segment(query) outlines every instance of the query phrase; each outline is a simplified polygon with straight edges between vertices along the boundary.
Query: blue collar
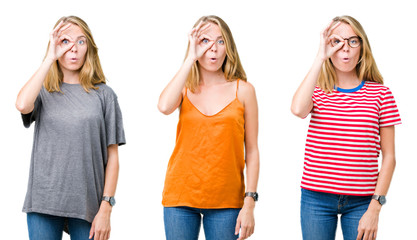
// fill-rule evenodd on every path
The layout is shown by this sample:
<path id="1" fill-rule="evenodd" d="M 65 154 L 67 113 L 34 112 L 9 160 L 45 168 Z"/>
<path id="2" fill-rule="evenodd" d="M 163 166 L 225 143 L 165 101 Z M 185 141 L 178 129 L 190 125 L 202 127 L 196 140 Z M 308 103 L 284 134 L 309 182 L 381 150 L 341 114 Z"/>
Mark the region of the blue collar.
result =
<path id="1" fill-rule="evenodd" d="M 337 89 L 335 86 L 335 90 L 340 91 L 338 92 L 349 93 L 355 92 L 359 90 L 364 86 L 365 82 L 366 81 L 362 81 L 360 85 L 354 88 L 350 89 L 345 89 L 337 87 Z"/>

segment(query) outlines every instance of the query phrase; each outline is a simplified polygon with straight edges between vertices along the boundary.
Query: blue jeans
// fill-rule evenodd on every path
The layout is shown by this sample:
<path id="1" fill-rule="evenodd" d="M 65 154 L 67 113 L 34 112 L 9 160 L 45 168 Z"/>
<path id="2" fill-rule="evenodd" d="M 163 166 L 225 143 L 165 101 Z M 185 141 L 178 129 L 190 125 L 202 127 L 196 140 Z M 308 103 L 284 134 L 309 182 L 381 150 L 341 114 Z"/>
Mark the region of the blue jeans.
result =
<path id="1" fill-rule="evenodd" d="M 200 231 L 201 219 L 203 219 L 203 224 L 206 240 L 236 240 L 239 236 L 235 234 L 235 228 L 237 219 L 240 209 L 231 208 L 221 209 L 203 209 L 187 207 L 164 207 L 164 219 L 166 239 L 169 240 L 197 240 Z"/>
<path id="2" fill-rule="evenodd" d="M 57 240 L 62 238 L 65 222 L 68 221 L 68 227 L 70 234 L 71 240 L 88 240 L 91 226 L 91 223 L 81 219 L 73 218 L 62 217 L 32 212 L 27 214 L 27 220 L 29 236 L 29 240 Z"/>
<path id="3" fill-rule="evenodd" d="M 359 221 L 367 209 L 371 201 L 371 196 L 360 196 L 340 195 L 301 189 L 301 223 L 303 239 L 306 240 L 334 240 L 335 238 L 338 219 L 338 215 L 341 214 L 341 224 L 344 240 L 356 240 L 358 232 L 357 230 Z"/>

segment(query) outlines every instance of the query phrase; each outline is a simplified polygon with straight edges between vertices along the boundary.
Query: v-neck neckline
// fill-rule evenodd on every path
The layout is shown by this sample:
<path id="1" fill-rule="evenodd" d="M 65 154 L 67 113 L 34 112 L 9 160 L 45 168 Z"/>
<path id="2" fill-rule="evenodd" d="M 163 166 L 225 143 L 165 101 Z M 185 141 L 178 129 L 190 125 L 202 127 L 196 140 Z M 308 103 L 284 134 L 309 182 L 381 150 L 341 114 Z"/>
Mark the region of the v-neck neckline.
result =
<path id="1" fill-rule="evenodd" d="M 236 101 L 240 102 L 237 97 L 237 96 L 224 107 L 216 113 L 212 115 L 209 115 L 205 114 L 196 107 L 191 101 L 188 96 L 188 94 L 186 94 L 185 97 L 192 106 L 194 108 L 202 115 L 206 117 L 214 117 L 218 115 L 225 110 Z"/>

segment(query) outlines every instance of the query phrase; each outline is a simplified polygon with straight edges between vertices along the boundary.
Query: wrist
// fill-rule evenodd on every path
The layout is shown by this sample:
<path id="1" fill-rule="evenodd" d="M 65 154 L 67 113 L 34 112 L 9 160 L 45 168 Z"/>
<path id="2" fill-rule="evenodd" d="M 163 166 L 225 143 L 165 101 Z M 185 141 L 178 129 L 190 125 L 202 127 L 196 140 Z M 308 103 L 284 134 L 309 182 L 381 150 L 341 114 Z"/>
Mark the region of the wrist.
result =
<path id="1" fill-rule="evenodd" d="M 197 60 L 197 58 L 195 57 L 187 56 L 187 57 L 184 62 L 184 63 L 188 64 L 192 64 L 191 65 L 195 63 Z"/>
<path id="2" fill-rule="evenodd" d="M 43 62 L 43 63 L 48 65 L 50 66 L 58 59 L 49 58 L 51 57 L 46 57 Z"/>
<path id="3" fill-rule="evenodd" d="M 106 201 L 102 200 L 99 211 L 101 212 L 110 214 L 112 211 L 112 207 L 108 201 Z"/>
<path id="4" fill-rule="evenodd" d="M 322 56 L 319 54 L 318 54 L 315 59 L 315 63 L 316 63 L 321 66 L 325 63 L 324 62 L 328 59 L 326 56 Z"/>
<path id="5" fill-rule="evenodd" d="M 382 206 L 377 200 L 373 199 L 372 199 L 368 207 L 368 210 L 379 213 L 381 210 Z"/>
<path id="6" fill-rule="evenodd" d="M 244 199 L 244 203 L 243 208 L 247 208 L 254 209 L 255 207 L 255 202 L 253 198 L 251 197 L 245 197 Z"/>

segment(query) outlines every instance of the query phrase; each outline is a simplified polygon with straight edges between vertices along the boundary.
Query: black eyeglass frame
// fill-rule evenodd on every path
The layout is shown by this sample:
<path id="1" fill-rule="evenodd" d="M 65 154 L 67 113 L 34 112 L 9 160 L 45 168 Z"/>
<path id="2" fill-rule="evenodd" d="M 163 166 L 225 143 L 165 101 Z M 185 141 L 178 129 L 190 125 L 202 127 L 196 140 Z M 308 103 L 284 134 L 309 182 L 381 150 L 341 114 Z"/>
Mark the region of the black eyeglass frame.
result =
<path id="1" fill-rule="evenodd" d="M 343 38 L 344 42 L 346 40 L 348 40 L 348 45 L 352 48 L 356 48 L 362 45 L 362 38 L 358 36 L 354 36 L 347 38 Z M 355 38 L 359 39 L 359 45 L 355 47 L 353 46 L 351 46 L 350 40 L 352 39 Z M 333 41 L 331 41 L 331 45 L 334 47 L 336 45 L 333 45 Z M 337 39 L 339 38 L 334 38 Z"/>

